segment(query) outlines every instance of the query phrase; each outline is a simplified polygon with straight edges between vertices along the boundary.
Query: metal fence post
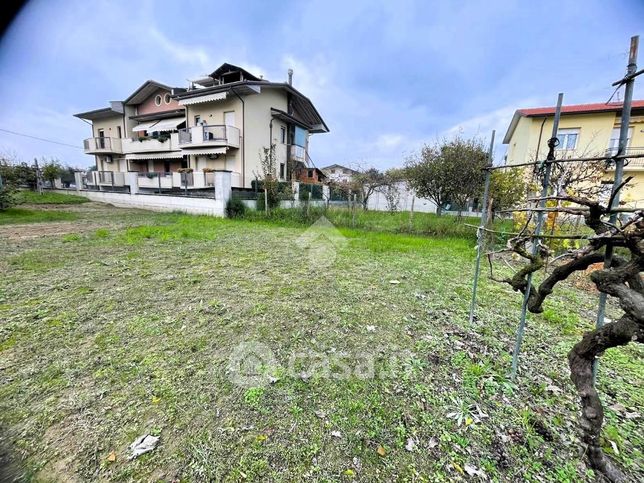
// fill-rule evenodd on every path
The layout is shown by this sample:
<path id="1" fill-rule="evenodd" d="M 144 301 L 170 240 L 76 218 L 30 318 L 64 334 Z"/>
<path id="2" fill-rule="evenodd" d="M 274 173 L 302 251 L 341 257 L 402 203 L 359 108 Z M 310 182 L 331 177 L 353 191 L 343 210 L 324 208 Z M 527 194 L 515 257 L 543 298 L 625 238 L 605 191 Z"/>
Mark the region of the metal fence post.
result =
<path id="1" fill-rule="evenodd" d="M 545 206 L 546 202 L 545 198 L 548 194 L 548 187 L 550 180 L 551 168 L 554 161 L 554 153 L 555 143 L 549 143 L 549 151 L 548 156 L 545 162 L 545 172 L 544 174 L 541 195 L 538 205 L 541 209 L 537 214 L 537 219 L 533 239 L 532 255 L 536 255 L 539 248 L 539 237 L 542 227 L 545 214 L 543 210 Z M 512 360 L 511 379 L 515 379 L 518 367 L 518 359 L 524 334 L 527 314 L 527 307 L 531 289 L 532 277 L 530 273 L 527 278 L 526 290 L 524 296 L 521 310 L 520 323 L 517 331 Z M 551 139 L 556 139 L 560 118 L 563 99 L 563 93 L 559 93 L 557 103 L 553 125 Z"/>
<path id="2" fill-rule="evenodd" d="M 637 70 L 637 63 L 639 36 L 633 36 L 630 45 L 629 61 L 625 78 L 625 88 L 621 119 L 619 142 L 616 156 L 620 156 L 624 155 L 627 147 L 634 83 L 634 75 Z M 612 203 L 609 209 L 613 210 L 619 206 L 620 199 L 620 195 L 619 191 L 615 192 L 621 185 L 623 177 L 624 159 L 619 157 L 615 161 L 615 170 L 612 191 Z M 600 291 L 599 298 L 598 309 L 596 323 L 596 328 L 599 329 L 604 325 L 607 294 Z M 605 250 L 605 254 L 604 269 L 609 269 L 612 263 L 613 249 L 612 245 L 608 244 Z M 593 361 L 593 384 L 595 383 L 597 372 L 598 360 Z M 617 213 L 610 213 L 609 223 L 615 225 L 617 219 Z"/>
<path id="3" fill-rule="evenodd" d="M 484 230 L 487 220 L 487 207 L 491 176 L 491 170 L 486 169 L 485 174 L 484 191 L 482 205 L 482 209 L 479 229 L 477 231 L 477 252 L 476 257 L 474 277 L 472 289 L 472 296 L 469 315 L 469 322 L 472 323 L 474 319 L 476 303 L 478 281 L 480 274 L 480 264 L 483 248 L 484 250 Z M 495 136 L 495 130 L 492 131 L 490 146 L 488 153 L 487 168 L 491 167 L 493 163 L 493 152 Z M 413 209 L 413 200 L 412 202 L 412 211 Z"/>

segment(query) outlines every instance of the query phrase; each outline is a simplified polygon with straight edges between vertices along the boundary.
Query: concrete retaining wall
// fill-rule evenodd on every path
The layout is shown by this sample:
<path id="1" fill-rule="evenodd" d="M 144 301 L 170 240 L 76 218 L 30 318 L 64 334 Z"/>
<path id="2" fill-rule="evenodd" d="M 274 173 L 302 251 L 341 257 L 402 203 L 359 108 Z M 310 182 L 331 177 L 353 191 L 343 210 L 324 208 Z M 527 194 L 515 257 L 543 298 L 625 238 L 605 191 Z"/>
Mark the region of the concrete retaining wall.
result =
<path id="1" fill-rule="evenodd" d="M 86 197 L 93 201 L 111 204 L 118 207 L 135 208 L 163 212 L 170 212 L 177 211 L 192 214 L 197 214 L 224 217 L 225 213 L 225 204 L 223 200 L 174 196 L 122 193 L 78 190 L 80 191 L 63 190 L 57 191 L 61 193 L 74 194 Z"/>

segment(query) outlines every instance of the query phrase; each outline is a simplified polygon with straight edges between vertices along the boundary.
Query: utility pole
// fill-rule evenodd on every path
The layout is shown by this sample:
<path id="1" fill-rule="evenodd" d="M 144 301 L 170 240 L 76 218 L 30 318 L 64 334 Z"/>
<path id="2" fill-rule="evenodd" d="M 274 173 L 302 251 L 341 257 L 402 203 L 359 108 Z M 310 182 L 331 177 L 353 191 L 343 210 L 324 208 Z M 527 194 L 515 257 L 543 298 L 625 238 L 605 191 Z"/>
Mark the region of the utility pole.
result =
<path id="1" fill-rule="evenodd" d="M 639 40 L 639 36 L 633 36 L 630 43 L 629 60 L 625 77 L 613 84 L 617 86 L 624 85 L 625 87 L 621 118 L 620 133 L 618 148 L 615 161 L 615 170 L 612 191 L 612 203 L 609 209 L 614 210 L 619 206 L 620 200 L 620 194 L 619 189 L 623 179 L 624 159 L 620 157 L 625 154 L 628 142 L 628 138 L 634 83 L 635 76 L 637 75 L 637 61 Z M 596 328 L 601 328 L 604 324 L 607 294 L 600 291 L 596 324 Z M 612 245 L 607 245 L 605 251 L 604 269 L 609 269 L 612 263 L 613 253 L 613 249 Z M 611 224 L 615 225 L 617 218 L 617 213 L 611 212 L 609 220 Z M 597 370 L 597 361 L 595 360 L 593 364 L 593 383 L 595 382 Z"/>

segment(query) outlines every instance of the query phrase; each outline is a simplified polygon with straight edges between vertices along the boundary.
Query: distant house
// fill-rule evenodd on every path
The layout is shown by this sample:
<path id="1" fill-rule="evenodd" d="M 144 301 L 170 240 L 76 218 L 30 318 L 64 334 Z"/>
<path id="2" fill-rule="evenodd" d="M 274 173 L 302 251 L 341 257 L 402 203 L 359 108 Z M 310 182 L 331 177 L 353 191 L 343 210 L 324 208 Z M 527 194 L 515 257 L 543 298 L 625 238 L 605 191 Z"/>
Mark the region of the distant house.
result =
<path id="1" fill-rule="evenodd" d="M 619 139 L 622 106 L 620 102 L 562 106 L 560 123 L 557 134 L 559 143 L 556 149 L 556 158 L 564 158 L 597 155 L 611 155 L 616 153 Z M 506 162 L 510 165 L 545 159 L 547 152 L 547 141 L 551 134 L 556 107 L 519 108 L 514 114 L 504 138 L 503 143 L 508 145 Z M 633 158 L 626 164 L 624 176 L 634 177 L 625 190 L 622 199 L 632 206 L 644 207 L 644 159 Z M 644 154 L 644 100 L 633 100 L 625 154 Z M 614 175 L 612 164 L 607 170 L 604 181 L 609 187 Z"/>
<path id="2" fill-rule="evenodd" d="M 353 176 L 359 173 L 358 171 L 338 164 L 334 164 L 329 166 L 321 168 L 321 170 L 327 177 L 330 182 L 348 182 L 352 180 Z"/>
<path id="3" fill-rule="evenodd" d="M 295 176 L 295 180 L 299 182 L 311 184 L 321 184 L 327 182 L 327 176 L 322 170 L 315 167 L 310 167 L 302 163 L 298 162 L 294 168 Z"/>

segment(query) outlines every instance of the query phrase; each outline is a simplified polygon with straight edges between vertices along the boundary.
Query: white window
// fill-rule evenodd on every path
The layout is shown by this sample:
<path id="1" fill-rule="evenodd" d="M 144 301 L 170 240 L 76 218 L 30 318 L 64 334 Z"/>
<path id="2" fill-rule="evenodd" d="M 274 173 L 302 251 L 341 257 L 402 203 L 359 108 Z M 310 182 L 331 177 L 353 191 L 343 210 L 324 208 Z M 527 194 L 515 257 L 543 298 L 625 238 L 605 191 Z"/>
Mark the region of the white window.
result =
<path id="1" fill-rule="evenodd" d="M 156 106 L 161 106 L 162 100 L 162 96 L 160 95 L 156 95 L 154 101 Z"/>
<path id="2" fill-rule="evenodd" d="M 285 126 L 281 126 L 280 129 L 280 141 L 282 144 L 286 144 L 286 128 Z"/>
<path id="3" fill-rule="evenodd" d="M 227 126 L 235 126 L 235 111 L 228 111 L 224 112 L 224 124 Z"/>
<path id="4" fill-rule="evenodd" d="M 576 149 L 579 135 L 579 129 L 559 129 L 557 133 L 557 137 L 559 140 L 559 144 L 556 149 L 561 150 L 572 150 Z"/>
<path id="5" fill-rule="evenodd" d="M 609 146 L 608 147 L 611 152 L 617 152 L 619 146 L 620 128 L 618 127 L 612 130 L 611 138 L 609 142 Z M 628 147 L 632 138 L 633 128 L 629 128 L 627 136 L 627 141 L 626 146 Z"/>

